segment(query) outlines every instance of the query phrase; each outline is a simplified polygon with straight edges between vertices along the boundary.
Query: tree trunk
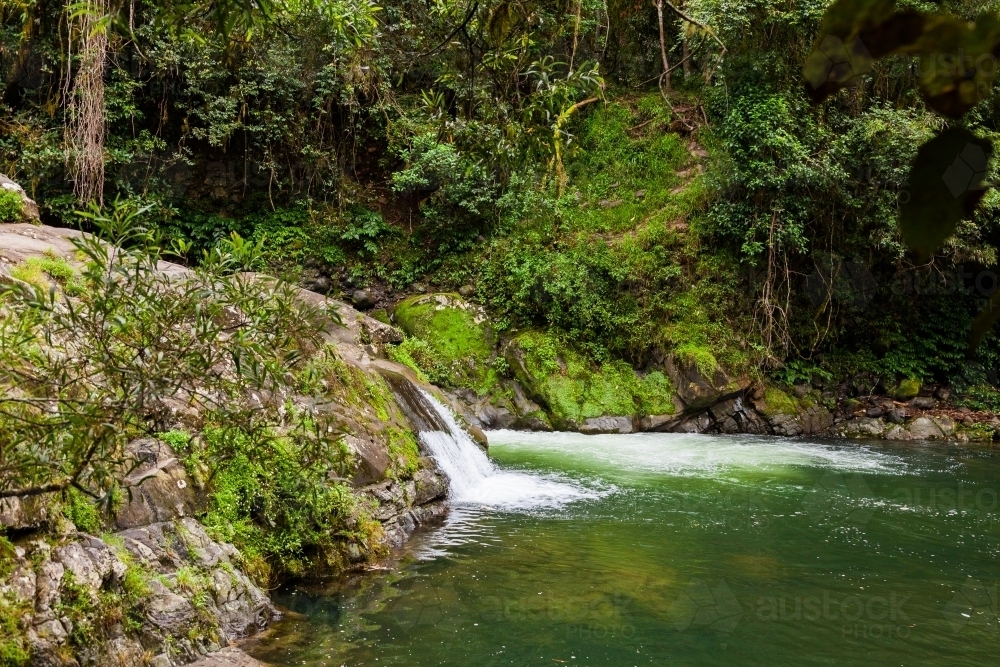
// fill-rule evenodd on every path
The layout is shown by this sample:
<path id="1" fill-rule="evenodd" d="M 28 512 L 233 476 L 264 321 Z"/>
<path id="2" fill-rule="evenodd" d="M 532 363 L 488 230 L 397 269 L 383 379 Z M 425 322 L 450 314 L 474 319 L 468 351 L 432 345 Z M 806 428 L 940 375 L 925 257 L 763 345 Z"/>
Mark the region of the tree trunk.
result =
<path id="1" fill-rule="evenodd" d="M 665 34 L 662 7 L 662 0 L 654 0 L 653 3 L 657 11 L 659 31 L 659 38 L 662 62 L 663 70 L 661 77 L 661 89 L 668 94 L 671 90 L 670 69 L 665 42 Z"/>

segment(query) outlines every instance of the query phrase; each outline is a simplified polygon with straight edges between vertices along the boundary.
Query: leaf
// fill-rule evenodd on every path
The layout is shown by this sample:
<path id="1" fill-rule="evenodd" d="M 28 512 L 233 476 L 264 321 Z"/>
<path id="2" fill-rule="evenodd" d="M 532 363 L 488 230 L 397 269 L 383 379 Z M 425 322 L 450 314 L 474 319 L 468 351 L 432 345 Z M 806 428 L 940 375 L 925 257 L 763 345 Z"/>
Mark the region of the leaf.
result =
<path id="1" fill-rule="evenodd" d="M 996 57 L 1000 54 L 1000 17 L 996 14 L 983 14 L 973 24 L 954 16 L 936 15 L 928 18 L 923 35 L 912 47 L 902 50 L 920 55 L 918 82 L 922 93 L 931 108 L 945 116 L 959 118 L 981 100 L 991 94 L 997 67 Z"/>
<path id="2" fill-rule="evenodd" d="M 984 183 L 993 149 L 990 140 L 978 138 L 965 128 L 951 128 L 923 145 L 919 150 L 908 179 L 910 198 L 901 207 L 901 233 L 906 246 L 923 256 L 929 256 L 954 232 L 959 221 L 971 215 L 988 187 Z"/>
<path id="3" fill-rule="evenodd" d="M 896 13 L 894 0 L 838 0 L 828 8 L 815 44 L 805 61 L 803 71 L 807 84 L 807 91 L 814 101 L 820 102 L 841 89 L 854 83 L 870 70 L 875 59 L 898 48 L 902 42 L 917 38 L 922 33 L 913 26 L 921 21 L 913 12 Z"/>

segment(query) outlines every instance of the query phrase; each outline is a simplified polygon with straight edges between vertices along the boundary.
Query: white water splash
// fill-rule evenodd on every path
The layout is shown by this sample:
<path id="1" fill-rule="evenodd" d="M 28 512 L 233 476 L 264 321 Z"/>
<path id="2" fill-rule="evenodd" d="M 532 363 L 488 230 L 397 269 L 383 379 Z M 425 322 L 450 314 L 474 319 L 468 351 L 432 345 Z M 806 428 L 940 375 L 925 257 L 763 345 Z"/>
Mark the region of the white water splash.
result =
<path id="1" fill-rule="evenodd" d="M 450 411 L 430 394 L 421 390 L 420 392 L 448 427 L 448 431 L 424 431 L 419 433 L 420 438 L 450 482 L 450 498 L 454 503 L 483 505 L 506 510 L 524 510 L 560 507 L 570 502 L 600 497 L 598 492 L 554 477 L 533 473 L 505 470 L 497 468 L 456 422 Z"/>
<path id="2" fill-rule="evenodd" d="M 487 434 L 498 451 L 527 453 L 551 457 L 555 460 L 571 460 L 584 467 L 599 467 L 605 475 L 624 474 L 657 474 L 681 477 L 725 477 L 744 471 L 779 471 L 818 467 L 844 472 L 883 474 L 902 474 L 910 469 L 906 459 L 885 448 L 877 449 L 855 443 L 811 442 L 807 440 L 761 436 L 651 433 L 624 435 L 584 435 L 576 433 L 543 433 L 496 430 Z"/>

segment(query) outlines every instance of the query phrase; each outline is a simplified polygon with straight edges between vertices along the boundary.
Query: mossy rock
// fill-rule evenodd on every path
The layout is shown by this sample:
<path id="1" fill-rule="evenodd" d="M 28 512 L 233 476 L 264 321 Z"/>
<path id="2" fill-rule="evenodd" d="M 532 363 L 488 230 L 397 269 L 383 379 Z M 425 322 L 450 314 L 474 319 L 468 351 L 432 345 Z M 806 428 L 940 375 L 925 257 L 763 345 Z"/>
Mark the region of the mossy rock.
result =
<path id="1" fill-rule="evenodd" d="M 895 399 L 903 401 L 912 399 L 919 394 L 921 387 L 921 383 L 919 380 L 910 378 L 902 380 L 896 388 L 892 392 Z"/>
<path id="2" fill-rule="evenodd" d="M 764 395 L 763 400 L 755 401 L 755 406 L 759 411 L 768 416 L 773 416 L 781 414 L 792 415 L 798 414 L 804 407 L 799 400 L 778 388 L 773 386 L 767 386 L 764 390 Z"/>
<path id="3" fill-rule="evenodd" d="M 598 364 L 574 347 L 562 343 L 553 335 L 529 330 L 520 334 L 504 345 L 504 357 L 515 376 L 532 398 L 548 408 L 553 425 L 559 428 L 575 428 L 587 419 L 605 416 L 637 416 L 671 414 L 675 411 L 673 386 L 665 375 L 657 371 L 641 377 L 627 362 L 616 360 Z"/>
<path id="4" fill-rule="evenodd" d="M 494 368 L 496 337 L 480 308 L 469 303 L 456 294 L 432 294 L 412 297 L 395 306 L 392 319 L 409 336 L 420 341 L 425 345 L 404 345 L 413 367 L 432 382 L 448 386 L 468 388 L 481 395 L 487 393 L 497 382 L 497 374 Z M 399 359 L 404 364 L 407 360 Z"/>

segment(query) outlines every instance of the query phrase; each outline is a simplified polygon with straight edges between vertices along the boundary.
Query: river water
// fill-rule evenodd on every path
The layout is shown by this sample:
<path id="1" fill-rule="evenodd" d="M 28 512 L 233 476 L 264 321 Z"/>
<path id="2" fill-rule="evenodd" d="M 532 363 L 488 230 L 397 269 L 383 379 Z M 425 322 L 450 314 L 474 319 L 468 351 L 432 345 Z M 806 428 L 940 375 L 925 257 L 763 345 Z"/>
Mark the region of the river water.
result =
<path id="1" fill-rule="evenodd" d="M 1000 665 L 997 594 L 1000 577 L 1000 452 L 985 448 L 923 444 L 851 443 L 759 437 L 658 434 L 592 436 L 497 431 L 489 434 L 492 460 L 461 461 L 470 451 L 434 452 L 448 474 L 460 478 L 450 515 L 441 526 L 420 532 L 383 571 L 353 576 L 329 586 L 279 591 L 274 598 L 290 612 L 269 638 L 248 648 L 255 656 L 274 665 L 359 666 L 388 665 L 521 666 L 598 665 Z"/>

